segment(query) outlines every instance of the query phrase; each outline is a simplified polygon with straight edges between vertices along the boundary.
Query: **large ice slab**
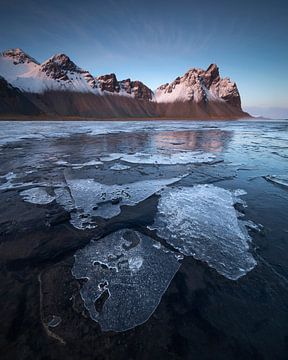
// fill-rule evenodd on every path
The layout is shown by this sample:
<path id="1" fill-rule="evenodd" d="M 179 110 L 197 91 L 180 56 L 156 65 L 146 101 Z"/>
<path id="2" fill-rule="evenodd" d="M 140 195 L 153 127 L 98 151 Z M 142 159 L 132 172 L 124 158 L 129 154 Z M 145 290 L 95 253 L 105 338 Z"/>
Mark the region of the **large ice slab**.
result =
<path id="1" fill-rule="evenodd" d="M 162 247 L 160 243 L 147 236 L 131 230 L 121 230 L 96 241 L 92 241 L 85 248 L 78 251 L 75 256 L 75 262 L 71 273 L 78 279 L 87 279 L 81 290 L 81 296 L 92 319 L 99 323 L 103 331 L 125 331 L 143 323 L 149 318 L 159 304 L 162 296 L 179 268 L 181 256 Z M 98 304 L 102 302 L 102 306 Z"/>
<path id="2" fill-rule="evenodd" d="M 159 179 L 146 180 L 120 185 L 116 184 L 112 185 L 103 184 L 92 179 L 65 179 L 69 188 L 71 196 L 75 204 L 75 207 L 83 212 L 82 216 L 89 218 L 92 216 L 99 216 L 103 218 L 110 218 L 117 215 L 121 212 L 120 206 L 125 205 L 134 205 L 144 200 L 163 188 L 168 185 L 176 182 L 181 178 L 172 178 L 165 179 Z"/>
<path id="3" fill-rule="evenodd" d="M 230 279 L 235 280 L 241 277 L 254 268 L 256 262 L 249 250 L 249 244 L 250 238 L 245 227 L 243 222 L 238 219 L 236 210 L 233 205 L 238 201 L 236 198 L 244 193 L 241 191 L 232 192 L 213 185 L 197 185 L 193 187 L 173 188 L 168 188 L 162 191 L 158 206 L 158 211 L 154 223 L 150 228 L 157 229 L 157 235 L 164 239 L 176 249 L 186 256 L 192 256 L 197 259 L 206 262 L 219 273 Z"/>

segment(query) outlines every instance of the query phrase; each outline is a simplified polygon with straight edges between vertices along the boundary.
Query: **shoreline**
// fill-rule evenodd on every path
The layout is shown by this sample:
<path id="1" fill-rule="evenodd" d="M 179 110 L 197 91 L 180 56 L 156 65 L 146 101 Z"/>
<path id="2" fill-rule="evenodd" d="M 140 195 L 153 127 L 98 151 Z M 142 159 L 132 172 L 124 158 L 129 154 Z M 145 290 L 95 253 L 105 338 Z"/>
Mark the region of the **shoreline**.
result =
<path id="1" fill-rule="evenodd" d="M 261 118 L 261 119 L 250 116 L 240 117 L 210 117 L 208 118 L 176 117 L 121 117 L 103 118 L 88 116 L 65 116 L 45 115 L 41 116 L 21 115 L 4 115 L 0 114 L 0 122 L 3 121 L 204 121 L 222 121 L 253 120 L 257 119 L 262 120 L 272 120 L 270 119 Z"/>

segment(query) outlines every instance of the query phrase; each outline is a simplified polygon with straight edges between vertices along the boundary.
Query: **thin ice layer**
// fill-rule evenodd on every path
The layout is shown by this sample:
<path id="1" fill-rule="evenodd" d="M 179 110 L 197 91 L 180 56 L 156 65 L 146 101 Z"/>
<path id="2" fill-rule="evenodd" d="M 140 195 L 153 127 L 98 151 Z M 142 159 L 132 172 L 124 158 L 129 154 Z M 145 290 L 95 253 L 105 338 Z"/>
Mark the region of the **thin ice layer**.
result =
<path id="1" fill-rule="evenodd" d="M 288 175 L 268 175 L 264 177 L 266 180 L 277 184 L 280 185 L 288 187 Z"/>
<path id="2" fill-rule="evenodd" d="M 23 197 L 24 201 L 29 202 L 33 204 L 41 204 L 39 205 L 51 203 L 55 198 L 55 197 L 49 195 L 45 189 L 40 187 L 36 187 L 34 188 L 33 188 L 20 192 L 20 195 Z"/>
<path id="3" fill-rule="evenodd" d="M 105 158 L 101 157 L 101 161 L 105 161 L 119 159 L 130 163 L 151 164 L 167 165 L 171 164 L 178 164 L 201 163 L 209 163 L 215 161 L 216 156 L 213 154 L 204 152 L 196 151 L 179 152 L 167 154 L 162 153 L 152 154 L 145 153 L 125 154 L 111 154 Z"/>
<path id="4" fill-rule="evenodd" d="M 84 215 L 78 212 L 71 211 L 76 208 L 75 207 L 75 203 L 71 195 L 68 187 L 60 187 L 62 188 L 58 188 L 54 189 L 55 196 L 56 200 L 57 203 L 63 207 L 66 211 L 70 212 L 70 222 L 75 228 L 80 229 L 89 229 L 97 227 L 88 216 L 84 217 L 81 216 Z"/>
<path id="5" fill-rule="evenodd" d="M 110 218 L 117 215 L 121 212 L 120 206 L 125 205 L 134 205 L 146 199 L 167 185 L 174 183 L 180 179 L 178 178 L 171 178 L 169 179 L 158 179 L 139 181 L 122 185 L 108 185 L 97 182 L 92 179 L 66 179 L 73 200 L 77 209 L 82 210 L 85 216 L 99 216 L 103 218 Z"/>
<path id="6" fill-rule="evenodd" d="M 119 171 L 126 170 L 130 169 L 130 166 L 129 166 L 122 164 L 117 163 L 110 167 L 110 170 L 114 170 Z"/>
<path id="7" fill-rule="evenodd" d="M 92 241 L 85 248 L 78 251 L 75 256 L 75 262 L 71 273 L 78 279 L 87 279 L 81 290 L 81 294 L 84 304 L 92 319 L 99 323 L 103 331 L 125 331 L 143 323 L 153 314 L 163 295 L 180 266 L 179 260 L 181 257 L 175 253 L 166 249 L 149 237 L 131 230 L 120 230 L 98 241 Z"/>
<path id="8" fill-rule="evenodd" d="M 248 243 L 250 238 L 243 224 L 237 217 L 237 213 L 233 206 L 237 201 L 237 197 L 241 192 L 233 192 L 211 185 L 197 185 L 193 187 L 173 188 L 167 188 L 161 192 L 161 197 L 158 204 L 158 210 L 152 228 L 157 230 L 157 235 L 165 240 L 183 254 L 206 262 L 221 274 L 230 279 L 235 280 L 241 277 L 254 268 L 256 262 L 250 252 Z"/>

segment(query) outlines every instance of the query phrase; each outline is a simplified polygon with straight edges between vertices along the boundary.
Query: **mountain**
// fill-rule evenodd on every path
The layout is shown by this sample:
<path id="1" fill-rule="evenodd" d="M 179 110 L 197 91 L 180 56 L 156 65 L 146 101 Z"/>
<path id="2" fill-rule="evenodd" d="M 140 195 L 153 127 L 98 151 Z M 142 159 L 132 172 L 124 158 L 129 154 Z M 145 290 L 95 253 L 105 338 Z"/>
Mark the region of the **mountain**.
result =
<path id="1" fill-rule="evenodd" d="M 250 116 L 246 113 L 243 113 L 241 106 L 241 98 L 236 83 L 227 78 L 220 78 L 219 69 L 216 64 L 211 64 L 207 70 L 192 68 L 181 77 L 177 77 L 173 82 L 164 84 L 157 88 L 155 95 L 156 102 L 158 103 L 158 111 L 167 117 L 172 116 L 177 116 L 188 117 L 193 114 L 200 118 L 211 117 L 215 116 L 218 117 L 243 117 L 243 114 Z"/>
<path id="2" fill-rule="evenodd" d="M 0 76 L 0 114 L 13 114 L 18 113 L 16 114 L 31 115 L 40 115 L 41 111 L 28 99 L 22 93 L 19 89 L 15 88 L 7 82 L 4 78 Z"/>
<path id="3" fill-rule="evenodd" d="M 173 82 L 160 86 L 155 93 L 139 80 L 134 81 L 130 79 L 118 80 L 115 74 L 108 74 L 95 77 L 87 71 L 79 67 L 65 54 L 56 54 L 41 64 L 22 50 L 18 48 L 4 51 L 0 56 L 0 75 L 9 83 L 10 89 L 18 89 L 13 93 L 32 104 L 39 112 L 48 115 L 71 116 L 104 118 L 123 117 L 169 117 L 206 118 L 243 117 L 249 114 L 242 112 L 240 96 L 236 85 L 227 78 L 221 80 L 218 67 L 214 64 L 210 65 L 206 71 L 201 69 L 191 69 L 184 76 L 176 78 Z M 25 114 L 16 106 L 13 110 L 15 114 Z M 5 108 L 1 105 L 4 97 L 0 96 L 0 108 Z M 31 107 L 31 115 L 34 113 Z"/>
<path id="4" fill-rule="evenodd" d="M 125 80 L 119 81 L 117 80 L 116 76 L 113 72 L 112 74 L 104 75 L 97 77 L 98 85 L 102 92 L 108 92 L 124 96 L 132 96 L 137 99 L 147 100 L 149 101 L 154 99 L 154 95 L 152 90 L 150 89 L 140 81 L 131 81 L 129 78 Z"/>

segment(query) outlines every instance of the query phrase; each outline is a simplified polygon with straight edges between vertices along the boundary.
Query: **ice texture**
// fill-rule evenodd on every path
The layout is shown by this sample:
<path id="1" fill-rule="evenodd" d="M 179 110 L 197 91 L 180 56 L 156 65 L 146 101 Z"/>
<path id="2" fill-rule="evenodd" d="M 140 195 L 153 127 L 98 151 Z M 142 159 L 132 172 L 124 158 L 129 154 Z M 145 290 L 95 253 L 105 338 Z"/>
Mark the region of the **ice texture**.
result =
<path id="1" fill-rule="evenodd" d="M 97 241 L 93 241 L 75 254 L 75 262 L 71 272 L 75 278 L 87 280 L 82 287 L 80 292 L 86 308 L 89 312 L 91 318 L 99 323 L 103 331 L 125 331 L 143 323 L 148 320 L 160 302 L 161 298 L 180 266 L 178 254 L 166 249 L 162 245 L 151 238 L 136 231 L 124 229 L 109 235 Z M 102 306 L 97 305 L 97 301 L 102 300 Z"/>
<path id="2" fill-rule="evenodd" d="M 120 206 L 124 205 L 128 205 L 132 206 L 146 199 L 167 185 L 177 182 L 181 178 L 155 179 L 147 180 L 121 185 L 114 184 L 112 185 L 108 185 L 98 182 L 93 179 L 69 179 L 65 178 L 72 198 L 77 209 L 81 209 L 86 217 L 91 219 L 91 216 L 99 216 L 103 218 L 110 218 L 117 215 L 121 212 Z"/>
<path id="3" fill-rule="evenodd" d="M 252 255 L 249 251 L 249 244 L 250 238 L 243 222 L 238 219 L 236 210 L 233 205 L 237 202 L 237 197 L 244 192 L 238 191 L 231 192 L 225 189 L 211 185 L 197 185 L 193 187 L 173 188 L 167 188 L 162 191 L 155 220 L 151 228 L 157 230 L 157 235 L 165 240 L 184 255 L 188 256 L 192 256 L 197 259 L 206 262 L 219 273 L 232 280 L 236 280 L 244 275 L 255 267 L 256 263 Z"/>
<path id="4" fill-rule="evenodd" d="M 177 152 L 168 154 L 162 153 L 153 154 L 145 153 L 125 154 L 121 154 L 115 153 L 105 157 L 100 158 L 101 161 L 109 161 L 119 159 L 129 163 L 152 164 L 167 165 L 178 164 L 201 163 L 209 163 L 215 161 L 216 157 L 214 154 L 206 152 L 198 151 L 184 151 L 182 152 Z"/>
<path id="5" fill-rule="evenodd" d="M 23 197 L 24 201 L 29 202 L 33 204 L 41 204 L 39 205 L 51 203 L 55 198 L 47 193 L 47 192 L 44 188 L 38 187 L 34 187 L 36 188 L 33 188 L 20 192 L 20 195 Z"/>
<path id="6" fill-rule="evenodd" d="M 264 177 L 266 180 L 277 184 L 280 185 L 288 187 L 288 175 L 268 175 Z"/>
<path id="7" fill-rule="evenodd" d="M 94 166 L 101 165 L 104 163 L 96 159 L 81 163 L 69 163 L 68 161 L 62 160 L 57 160 L 55 163 L 55 164 L 70 167 L 74 167 L 81 168 L 87 166 Z"/>
<path id="8" fill-rule="evenodd" d="M 131 169 L 130 168 L 130 166 L 122 164 L 117 163 L 110 167 L 110 170 L 114 170 L 118 171 Z"/>
<path id="9" fill-rule="evenodd" d="M 4 190 L 9 189 L 14 187 L 13 182 L 12 184 L 12 180 L 13 180 L 17 177 L 15 173 L 11 172 L 8 173 L 2 176 L 0 176 L 0 178 L 2 178 L 6 180 L 6 182 L 0 185 L 0 190 Z"/>

